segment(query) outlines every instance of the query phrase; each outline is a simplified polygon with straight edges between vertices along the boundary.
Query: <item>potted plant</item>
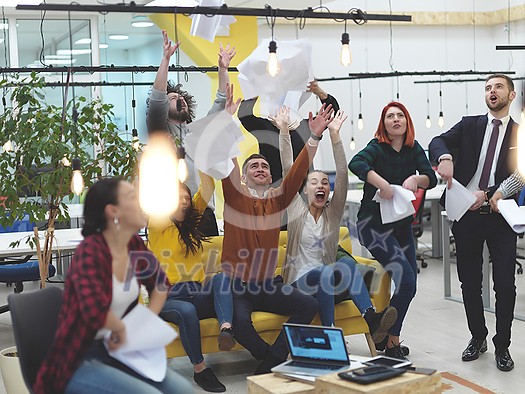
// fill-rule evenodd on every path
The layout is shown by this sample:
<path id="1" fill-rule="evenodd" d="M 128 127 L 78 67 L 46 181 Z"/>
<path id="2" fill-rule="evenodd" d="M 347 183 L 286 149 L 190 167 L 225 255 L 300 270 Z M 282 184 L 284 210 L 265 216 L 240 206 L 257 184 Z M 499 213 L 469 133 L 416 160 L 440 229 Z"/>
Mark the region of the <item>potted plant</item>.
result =
<path id="1" fill-rule="evenodd" d="M 74 171 L 80 167 L 87 188 L 99 177 L 105 175 L 118 175 L 129 179 L 135 171 L 137 153 L 130 142 L 120 138 L 116 125 L 112 121 L 112 105 L 97 99 L 91 101 L 82 96 L 67 100 L 63 107 L 47 103 L 44 91 L 45 80 L 34 73 L 27 77 L 1 81 L 0 89 L 7 89 L 12 86 L 9 98 L 10 104 L 0 116 L 0 146 L 4 146 L 0 154 L 0 195 L 4 200 L 0 207 L 0 224 L 5 227 L 28 217 L 30 222 L 47 221 L 44 243 L 42 249 L 34 237 L 28 237 L 25 241 L 37 249 L 42 287 L 44 287 L 51 258 L 55 222 L 69 219 L 65 198 L 72 198 L 71 181 Z"/>

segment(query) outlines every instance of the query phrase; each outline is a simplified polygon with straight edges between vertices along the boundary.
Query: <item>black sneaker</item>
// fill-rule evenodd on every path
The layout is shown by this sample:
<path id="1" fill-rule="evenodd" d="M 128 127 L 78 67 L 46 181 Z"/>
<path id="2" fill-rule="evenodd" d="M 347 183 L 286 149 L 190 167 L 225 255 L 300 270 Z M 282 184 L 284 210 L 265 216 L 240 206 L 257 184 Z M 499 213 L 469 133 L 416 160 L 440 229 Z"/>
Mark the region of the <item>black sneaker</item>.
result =
<path id="1" fill-rule="evenodd" d="M 268 353 L 265 357 L 259 364 L 256 368 L 254 372 L 254 375 L 258 375 L 271 373 L 271 369 L 276 366 L 282 363 L 287 360 L 285 360 L 281 359 L 274 355 L 270 352 L 268 352 Z"/>
<path id="2" fill-rule="evenodd" d="M 388 333 L 388 329 L 396 322 L 397 318 L 397 310 L 391 306 L 387 306 L 381 313 L 377 313 L 371 308 L 366 311 L 364 317 L 368 324 L 370 333 L 375 344 L 376 343 L 380 343 L 387 337 Z"/>
<path id="3" fill-rule="evenodd" d="M 401 345 L 394 345 L 394 346 L 390 348 L 388 346 L 385 350 L 385 356 L 402 360 L 408 360 L 403 352 L 402 348 L 401 350 Z"/>
<path id="4" fill-rule="evenodd" d="M 230 326 L 230 328 L 225 328 L 221 329 L 221 331 L 218 337 L 218 346 L 219 350 L 224 351 L 228 351 L 232 349 L 235 345 L 236 343 L 234 336 L 233 330 Z"/>
<path id="5" fill-rule="evenodd" d="M 376 350 L 379 351 L 385 351 L 388 339 L 388 335 L 384 340 L 379 343 L 375 343 Z M 404 356 L 408 356 L 410 353 L 410 348 L 404 345 L 400 345 L 401 348 L 403 352 Z"/>
<path id="6" fill-rule="evenodd" d="M 210 392 L 225 392 L 226 388 L 217 378 L 211 369 L 209 367 L 198 373 L 194 372 L 194 381 L 204 390 Z"/>

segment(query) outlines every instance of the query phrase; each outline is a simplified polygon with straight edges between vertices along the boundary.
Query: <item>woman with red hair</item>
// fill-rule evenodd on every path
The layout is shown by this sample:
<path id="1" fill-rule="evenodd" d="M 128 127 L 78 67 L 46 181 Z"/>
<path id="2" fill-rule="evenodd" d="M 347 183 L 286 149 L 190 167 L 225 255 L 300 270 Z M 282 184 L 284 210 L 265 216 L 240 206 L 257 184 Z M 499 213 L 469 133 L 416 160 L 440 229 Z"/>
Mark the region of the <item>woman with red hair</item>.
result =
<path id="1" fill-rule="evenodd" d="M 414 125 L 408 111 L 404 105 L 398 102 L 391 102 L 383 108 L 377 130 L 373 138 L 366 147 L 354 156 L 347 167 L 364 182 L 364 194 L 359 212 L 357 225 L 360 241 L 386 270 L 390 272 L 396 288 L 390 304 L 398 310 L 398 318 L 388 332 L 385 355 L 405 360 L 405 350 L 400 345 L 400 331 L 410 303 L 416 292 L 416 281 L 417 269 L 414 238 L 411 229 L 412 215 L 391 223 L 383 224 L 378 203 L 372 200 L 378 190 L 381 199 L 392 199 L 394 195 L 393 185 L 399 185 L 415 193 L 418 188 L 433 188 L 437 182 L 436 176 L 422 148 L 415 139 Z"/>

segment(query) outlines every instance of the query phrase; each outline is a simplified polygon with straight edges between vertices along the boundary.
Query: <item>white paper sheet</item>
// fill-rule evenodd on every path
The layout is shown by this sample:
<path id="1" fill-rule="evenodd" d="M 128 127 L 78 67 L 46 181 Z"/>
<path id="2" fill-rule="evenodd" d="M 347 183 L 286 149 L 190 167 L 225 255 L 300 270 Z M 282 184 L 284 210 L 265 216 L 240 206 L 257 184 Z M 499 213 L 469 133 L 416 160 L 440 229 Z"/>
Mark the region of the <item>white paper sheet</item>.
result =
<path id="1" fill-rule="evenodd" d="M 204 15 L 192 15 L 192 24 L 190 30 L 190 36 L 199 36 L 211 42 L 213 42 L 217 34 L 221 27 L 225 28 L 229 30 L 229 25 L 236 22 L 236 20 L 233 16 L 223 15 L 210 16 Z M 224 0 L 199 0 L 199 6 L 208 7 L 220 7 L 224 4 Z"/>
<path id="2" fill-rule="evenodd" d="M 268 48 L 270 39 L 261 41 L 258 47 L 242 62 L 238 65 L 239 75 L 242 81 L 241 86 L 245 98 L 252 98 L 259 95 L 263 101 L 268 101 L 269 111 L 273 116 L 272 110 L 286 102 L 286 94 L 291 91 L 305 92 L 308 83 L 314 79 L 314 75 L 311 60 L 311 44 L 305 39 L 290 41 L 277 41 L 277 57 L 280 64 L 280 72 L 274 77 L 267 74 L 266 69 L 269 53 Z M 297 110 L 301 100 L 295 100 L 291 110 Z"/>
<path id="3" fill-rule="evenodd" d="M 413 192 L 398 185 L 391 185 L 395 194 L 392 199 L 382 199 L 379 195 L 379 189 L 376 193 L 372 200 L 379 203 L 382 222 L 384 224 L 391 223 L 415 214 L 415 210 L 411 201 L 415 200 L 416 198 Z"/>
<path id="4" fill-rule="evenodd" d="M 237 157 L 240 153 L 238 143 L 244 139 L 239 122 L 226 111 L 220 111 L 194 122 L 190 123 L 188 127 L 189 134 L 185 138 L 184 145 L 186 152 L 194 161 L 196 168 L 205 173 L 217 179 L 222 179 L 227 177 L 233 169 L 232 158 Z"/>
<path id="5" fill-rule="evenodd" d="M 445 192 L 445 209 L 447 213 L 449 220 L 454 221 L 459 221 L 461 218 L 472 205 L 475 202 L 476 198 L 467 188 L 460 184 L 457 180 L 453 179 L 452 181 L 452 185 L 450 189 L 447 188 Z"/>
<path id="6" fill-rule="evenodd" d="M 498 208 L 501 214 L 507 222 L 514 232 L 521 233 L 525 232 L 525 206 L 519 207 L 513 199 L 506 200 L 498 200 Z"/>
<path id="7" fill-rule="evenodd" d="M 108 351 L 109 355 L 126 365 L 141 375 L 154 381 L 161 382 L 165 377 L 167 369 L 167 364 L 165 346 L 174 340 L 177 336 L 176 331 L 172 328 L 163 320 L 145 306 L 138 304 L 135 308 L 126 315 L 122 320 L 126 328 L 126 342 L 119 348 L 115 351 Z M 108 340 L 111 333 L 108 332 L 106 340 Z"/>

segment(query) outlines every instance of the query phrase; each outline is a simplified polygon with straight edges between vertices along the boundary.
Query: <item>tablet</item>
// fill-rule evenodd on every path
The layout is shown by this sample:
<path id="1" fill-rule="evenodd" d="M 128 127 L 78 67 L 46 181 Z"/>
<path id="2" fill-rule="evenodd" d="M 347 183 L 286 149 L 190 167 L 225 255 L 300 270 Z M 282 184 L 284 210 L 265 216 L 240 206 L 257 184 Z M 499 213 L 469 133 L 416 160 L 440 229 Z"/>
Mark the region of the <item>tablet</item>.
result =
<path id="1" fill-rule="evenodd" d="M 394 358 L 383 356 L 378 356 L 365 361 L 367 362 L 364 363 L 371 365 L 379 365 L 388 366 L 394 368 L 400 368 L 404 367 L 409 366 L 413 363 L 407 360 L 402 360 Z"/>

